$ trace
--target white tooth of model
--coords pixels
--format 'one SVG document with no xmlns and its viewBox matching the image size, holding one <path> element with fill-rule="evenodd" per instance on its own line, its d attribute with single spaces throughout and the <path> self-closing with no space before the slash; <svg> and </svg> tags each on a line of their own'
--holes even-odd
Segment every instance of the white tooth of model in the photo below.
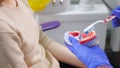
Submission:
<svg viewBox="0 0 120 68">
<path fill-rule="evenodd" d="M 80 0 L 79 5 L 80 9 L 83 11 L 90 11 L 94 10 L 94 1 L 92 0 Z"/>
</svg>

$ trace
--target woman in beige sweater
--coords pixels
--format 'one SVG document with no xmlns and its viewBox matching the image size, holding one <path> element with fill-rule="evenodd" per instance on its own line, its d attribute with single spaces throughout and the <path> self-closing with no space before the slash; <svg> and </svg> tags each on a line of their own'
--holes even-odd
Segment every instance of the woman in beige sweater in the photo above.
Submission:
<svg viewBox="0 0 120 68">
<path fill-rule="evenodd" d="M 48 38 L 42 31 L 39 26 L 34 19 L 32 13 L 28 7 L 23 3 L 26 1 L 18 0 L 0 0 L 0 68 L 60 68 L 60 66 L 58 60 L 65 63 L 81 68 L 83 68 L 85 67 L 83 63 L 78 60 L 66 47 Z"/>
</svg>

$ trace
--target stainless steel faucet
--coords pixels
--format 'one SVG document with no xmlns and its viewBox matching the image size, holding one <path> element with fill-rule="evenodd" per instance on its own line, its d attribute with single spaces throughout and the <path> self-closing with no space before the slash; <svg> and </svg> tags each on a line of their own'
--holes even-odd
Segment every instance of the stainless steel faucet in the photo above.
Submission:
<svg viewBox="0 0 120 68">
<path fill-rule="evenodd" d="M 59 2 L 60 4 L 64 4 L 62 3 L 65 1 L 61 0 Z"/>
<path fill-rule="evenodd" d="M 52 0 L 52 4 L 55 5 L 56 4 L 56 0 Z"/>
<path fill-rule="evenodd" d="M 57 1 L 56 0 L 52 0 L 52 4 L 55 5 Z M 62 4 L 63 4 L 64 0 L 59 0 L 59 3 Z"/>
</svg>

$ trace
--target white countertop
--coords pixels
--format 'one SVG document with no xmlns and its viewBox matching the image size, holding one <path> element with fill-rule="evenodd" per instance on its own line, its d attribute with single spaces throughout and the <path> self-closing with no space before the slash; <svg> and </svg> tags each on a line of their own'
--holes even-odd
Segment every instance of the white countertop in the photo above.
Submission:
<svg viewBox="0 0 120 68">
<path fill-rule="evenodd" d="M 109 16 L 110 15 L 109 12 L 108 8 L 103 4 L 95 4 L 95 9 L 91 11 L 83 11 L 79 9 L 81 8 L 77 5 L 71 5 L 69 10 L 67 11 L 55 14 L 42 14 L 44 15 L 40 14 L 39 15 L 39 20 L 41 21 L 42 19 L 43 22 L 47 20 L 47 21 L 56 20 L 69 21 L 67 20 L 72 21 L 87 20 L 97 20 L 102 18 L 103 19 Z"/>
</svg>

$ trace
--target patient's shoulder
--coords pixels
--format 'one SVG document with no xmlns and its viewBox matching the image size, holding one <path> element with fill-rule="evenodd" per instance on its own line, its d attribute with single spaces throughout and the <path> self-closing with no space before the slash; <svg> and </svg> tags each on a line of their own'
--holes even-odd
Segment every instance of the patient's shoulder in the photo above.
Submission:
<svg viewBox="0 0 120 68">
<path fill-rule="evenodd" d="M 31 8 L 27 0 L 21 0 L 23 3 L 29 10 L 32 14 L 34 13 Z"/>
<path fill-rule="evenodd" d="M 7 21 L 0 19 L 0 32 L 11 32 L 11 28 L 8 24 Z"/>
</svg>

